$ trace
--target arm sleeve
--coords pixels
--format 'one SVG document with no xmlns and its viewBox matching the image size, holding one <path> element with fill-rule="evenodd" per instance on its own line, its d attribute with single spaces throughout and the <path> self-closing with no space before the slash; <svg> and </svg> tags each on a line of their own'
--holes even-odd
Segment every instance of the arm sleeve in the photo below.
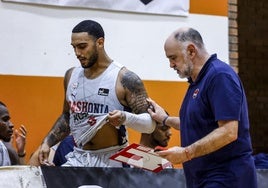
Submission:
<svg viewBox="0 0 268 188">
<path fill-rule="evenodd" d="M 135 114 L 127 112 L 124 112 L 126 116 L 126 120 L 123 123 L 124 125 L 133 129 L 139 132 L 143 133 L 147 133 L 149 134 L 153 132 L 155 128 L 156 124 L 156 122 L 151 118 L 150 114 L 146 113 L 139 114 Z"/>
</svg>

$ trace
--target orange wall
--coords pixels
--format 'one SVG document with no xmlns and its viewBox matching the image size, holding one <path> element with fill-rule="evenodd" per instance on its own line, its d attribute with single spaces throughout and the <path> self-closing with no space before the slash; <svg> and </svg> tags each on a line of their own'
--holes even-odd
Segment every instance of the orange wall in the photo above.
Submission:
<svg viewBox="0 0 268 188">
<path fill-rule="evenodd" d="M 190 0 L 190 8 L 189 12 L 195 14 L 202 14 L 213 15 L 224 16 L 228 16 L 228 0 Z"/>
<path fill-rule="evenodd" d="M 26 150 L 27 148 L 27 157 L 36 149 L 59 115 L 61 113 L 63 101 L 63 78 L 59 77 L 44 77 L 22 76 L 16 76 L 0 75 L 1 90 L 0 95 L 0 100 L 4 102 L 9 108 L 12 122 L 15 124 L 15 128 L 18 128 L 20 124 L 24 124 L 27 128 L 28 132 Z M 153 81 L 143 81 L 150 97 L 162 106 L 172 115 L 178 115 L 178 111 L 188 84 L 185 82 L 175 82 Z M 179 132 L 173 129 L 173 135 L 169 145 L 172 146 L 180 144 Z M 130 143 L 139 142 L 140 134 L 132 130 L 129 130 Z"/>
<path fill-rule="evenodd" d="M 18 128 L 20 124 L 24 124 L 28 131 L 26 147 L 27 151 L 27 158 L 35 150 L 54 122 L 61 112 L 62 108 L 63 100 L 63 78 L 39 77 L 15 76 L 0 76 L 1 89 L 0 96 L 0 100 L 4 102 L 8 106 L 10 113 L 12 122 L 15 124 L 15 128 Z"/>
</svg>

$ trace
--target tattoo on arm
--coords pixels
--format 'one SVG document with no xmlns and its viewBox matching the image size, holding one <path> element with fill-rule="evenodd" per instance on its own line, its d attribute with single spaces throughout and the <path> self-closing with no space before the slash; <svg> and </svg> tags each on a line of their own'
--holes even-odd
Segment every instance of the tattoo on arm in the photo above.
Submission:
<svg viewBox="0 0 268 188">
<path fill-rule="evenodd" d="M 141 79 L 134 73 L 130 71 L 127 71 L 123 76 L 121 82 L 123 86 L 127 91 L 126 100 L 129 106 L 132 110 L 133 112 L 138 114 L 141 113 L 147 112 L 148 107 L 148 103 L 145 99 L 149 97 L 148 96 L 143 83 Z"/>
<path fill-rule="evenodd" d="M 44 141 L 45 143 L 46 141 L 49 146 L 52 146 L 56 144 L 60 141 L 70 133 L 69 120 L 66 114 L 63 114 L 58 118 L 53 127 L 48 134 Z"/>
<path fill-rule="evenodd" d="M 66 136 L 70 133 L 69 120 L 69 107 L 64 94 L 63 110 L 62 114 L 57 120 L 52 128 L 46 137 L 43 142 L 46 142 L 49 146 L 53 146 L 54 145 L 60 141 Z M 64 93 L 66 94 L 68 83 L 71 76 L 72 70 L 73 72 L 74 67 L 66 71 L 64 78 Z"/>
</svg>

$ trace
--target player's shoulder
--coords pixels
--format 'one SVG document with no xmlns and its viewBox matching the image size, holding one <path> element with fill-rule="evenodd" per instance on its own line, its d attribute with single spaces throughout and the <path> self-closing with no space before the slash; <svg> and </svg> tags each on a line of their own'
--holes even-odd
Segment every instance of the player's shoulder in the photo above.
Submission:
<svg viewBox="0 0 268 188">
<path fill-rule="evenodd" d="M 125 67 L 122 67 L 120 71 L 120 73 L 122 80 L 129 81 L 141 80 L 139 76 L 134 72 Z"/>
<path fill-rule="evenodd" d="M 82 69 L 78 67 L 73 67 L 69 68 L 65 73 L 64 78 L 64 84 L 66 88 L 68 84 L 72 74 L 76 68 L 76 71 L 78 69 Z"/>
<path fill-rule="evenodd" d="M 75 68 L 76 67 L 72 67 L 68 69 L 67 69 L 65 73 L 65 77 L 70 77 L 70 76 Z"/>
</svg>

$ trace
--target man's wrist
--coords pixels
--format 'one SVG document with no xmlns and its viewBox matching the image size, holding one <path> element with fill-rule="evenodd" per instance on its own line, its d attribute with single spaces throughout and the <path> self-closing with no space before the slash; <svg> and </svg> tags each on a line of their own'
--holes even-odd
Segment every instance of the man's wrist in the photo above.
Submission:
<svg viewBox="0 0 268 188">
<path fill-rule="evenodd" d="M 166 123 L 167 120 L 169 116 L 168 114 L 163 120 L 162 123 L 163 126 L 167 126 Z"/>
<path fill-rule="evenodd" d="M 191 147 L 192 146 L 188 146 L 184 148 L 184 150 L 186 157 L 188 161 L 192 160 L 193 156 L 193 151 Z"/>
<path fill-rule="evenodd" d="M 126 120 L 126 113 L 123 111 L 121 111 L 120 121 L 120 125 L 124 123 Z"/>
<path fill-rule="evenodd" d="M 22 158 L 26 156 L 26 151 L 22 152 L 24 153 L 18 153 L 18 157 Z"/>
</svg>

